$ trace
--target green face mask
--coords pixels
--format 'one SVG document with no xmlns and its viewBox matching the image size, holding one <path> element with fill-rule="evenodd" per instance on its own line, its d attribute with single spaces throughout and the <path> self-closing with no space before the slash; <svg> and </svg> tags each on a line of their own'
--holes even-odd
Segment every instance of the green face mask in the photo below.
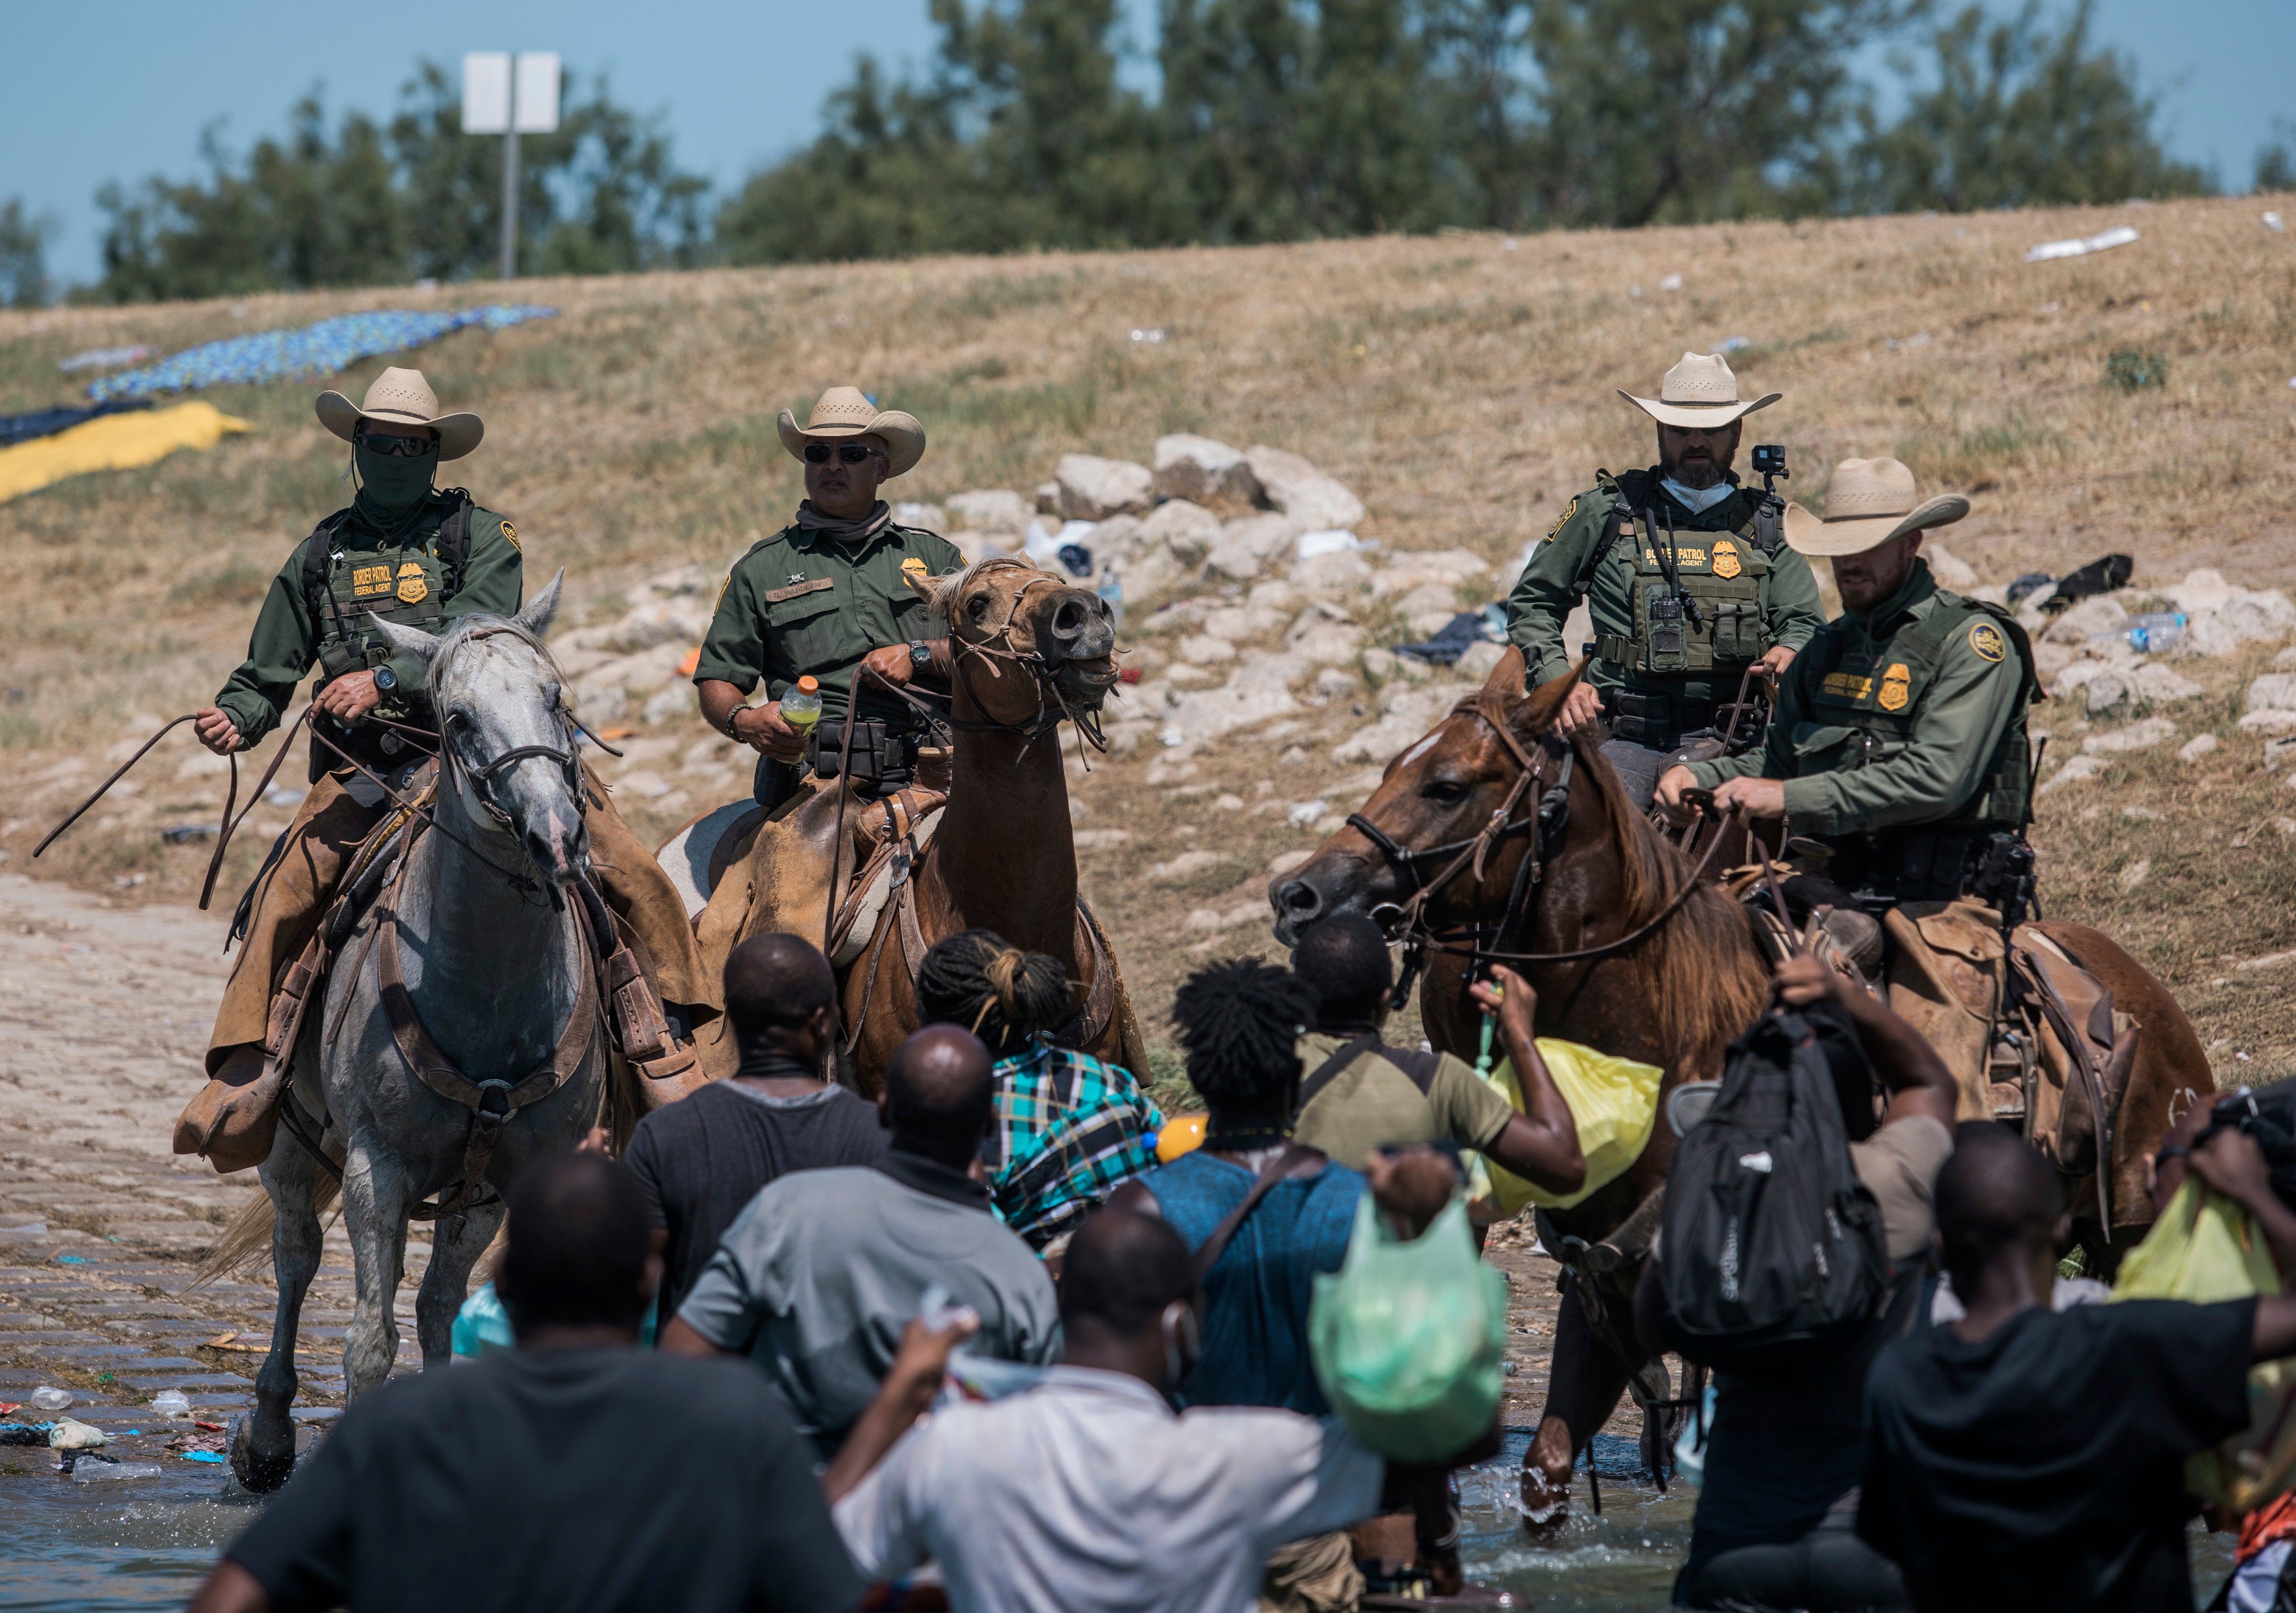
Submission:
<svg viewBox="0 0 2296 1613">
<path fill-rule="evenodd" d="M 430 490 L 439 462 L 436 453 L 413 457 L 374 454 L 364 446 L 354 444 L 355 464 L 359 485 L 357 504 L 363 514 L 390 521 L 405 515 Z"/>
</svg>

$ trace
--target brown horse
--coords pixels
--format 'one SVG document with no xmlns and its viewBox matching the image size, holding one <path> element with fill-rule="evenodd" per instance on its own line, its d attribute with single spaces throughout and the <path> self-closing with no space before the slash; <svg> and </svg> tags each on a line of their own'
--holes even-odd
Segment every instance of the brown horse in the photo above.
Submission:
<svg viewBox="0 0 2296 1613">
<path fill-rule="evenodd" d="M 955 675 L 949 714 L 953 737 L 947 805 L 910 870 L 912 931 L 898 903 L 887 903 L 855 959 L 840 971 L 840 992 L 854 1080 L 873 1096 L 894 1049 L 917 1025 L 911 974 L 926 946 L 966 928 L 989 927 L 1015 946 L 1056 958 L 1078 984 L 1078 1015 L 1064 1041 L 1136 1072 L 1144 1070 L 1144 1046 L 1113 955 L 1080 902 L 1059 725 L 1070 715 L 1095 713 L 1116 679 L 1113 628 L 1107 605 L 1094 593 L 1017 556 L 992 556 L 947 578 L 915 580 L 949 621 Z M 716 969 L 741 940 L 768 931 L 824 937 L 841 784 L 814 784 L 764 821 L 734 822 L 719 852 L 689 844 L 686 830 L 665 848 L 665 861 L 716 868 L 696 928 L 707 964 Z M 713 1076 L 729 1073 L 735 1062 L 730 1035 L 705 1033 L 704 1056 Z M 848 799 L 844 813 L 849 837 L 880 808 Z M 856 856 L 850 848 L 837 856 L 840 877 L 851 876 Z"/>
<path fill-rule="evenodd" d="M 1491 946 L 1528 954 L 1598 950 L 1599 957 L 1517 965 L 1539 995 L 1539 1032 L 1661 1066 L 1666 1086 L 1718 1076 L 1724 1050 L 1766 1005 L 1769 964 L 1750 911 L 1709 884 L 1685 891 L 1692 865 L 1636 811 L 1591 740 L 1565 743 L 1549 732 L 1570 679 L 1523 695 L 1519 655 L 1510 651 L 1480 691 L 1392 763 L 1357 820 L 1329 839 L 1307 864 L 1270 888 L 1280 938 L 1332 911 L 1390 914 L 1417 896 L 1426 928 L 1469 932 L 1506 913 L 1535 844 L 1539 856 L 1518 932 L 1491 937 Z M 2105 936 L 2087 927 L 2052 921 L 2043 928 L 2114 992 L 2115 1001 L 2146 1026 L 2114 1136 L 2114 1232 L 2123 1239 L 2150 1214 L 2144 1165 L 2177 1111 L 2210 1086 L 2205 1058 L 2174 999 Z M 1614 1409 L 1632 1374 L 1664 1398 L 1630 1326 L 1635 1262 L 1612 1263 L 1590 1288 L 1601 1304 L 1562 1306 L 1554 1350 L 1548 1403 L 1524 1464 L 1523 1501 L 1534 1520 L 1561 1516 L 1573 1458 Z M 1612 1238 L 1662 1184 L 1676 1141 L 1661 1107 L 1660 1123 L 1644 1156 L 1623 1178 L 1552 1220 L 1562 1238 L 1593 1246 Z M 1458 860 L 1447 854 L 1468 844 L 1516 793 L 1527 754 L 1567 800 L 1547 827 L 1512 820 L 1479 861 L 1422 896 L 1419 887 Z M 1479 1042 L 1478 1013 L 1464 995 L 1464 959 L 1438 953 L 1421 992 L 1422 1019 L 1436 1048 L 1468 1055 Z"/>
</svg>

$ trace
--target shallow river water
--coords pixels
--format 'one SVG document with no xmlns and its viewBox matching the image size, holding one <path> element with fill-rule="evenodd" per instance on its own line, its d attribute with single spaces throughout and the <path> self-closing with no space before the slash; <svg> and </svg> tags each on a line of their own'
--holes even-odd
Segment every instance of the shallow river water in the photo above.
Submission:
<svg viewBox="0 0 2296 1613">
<path fill-rule="evenodd" d="M 99 1612 L 181 1606 L 226 1544 L 253 1516 L 251 1500 L 221 1498 L 228 1485 L 211 1469 L 165 1466 L 160 1477 L 94 1484 L 77 1482 L 49 1470 L 45 1453 L 22 1453 L 39 1461 L 0 1477 L 0 1609 Z M 1513 1477 L 1524 1440 L 1518 1434 L 1500 1458 L 1461 1479 L 1466 1521 L 1464 1552 L 1472 1579 L 1510 1590 L 1546 1613 L 1611 1613 L 1665 1608 L 1677 1568 L 1687 1553 L 1695 1493 L 1677 1484 L 1666 1494 L 1626 1470 L 1628 1442 L 1604 1439 L 1601 1471 L 1603 1512 L 1589 1512 L 1582 1469 L 1571 1520 L 1556 1541 L 1533 1544 L 1519 1527 Z M 2198 1599 L 2204 1603 L 2230 1568 L 2229 1540 L 2196 1528 L 2191 1540 Z"/>
</svg>

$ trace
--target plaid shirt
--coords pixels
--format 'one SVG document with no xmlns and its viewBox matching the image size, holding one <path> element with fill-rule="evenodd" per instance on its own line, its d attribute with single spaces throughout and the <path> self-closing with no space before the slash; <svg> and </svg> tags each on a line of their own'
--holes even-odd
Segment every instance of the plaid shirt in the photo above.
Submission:
<svg viewBox="0 0 2296 1613">
<path fill-rule="evenodd" d="M 980 1156 L 988 1172 L 992 1202 L 999 1217 L 1039 1250 L 1096 1207 L 1119 1182 L 1154 1165 L 1154 1136 L 1165 1122 L 1129 1073 L 1078 1052 L 1041 1044 L 995 1066 L 996 1122 Z"/>
</svg>

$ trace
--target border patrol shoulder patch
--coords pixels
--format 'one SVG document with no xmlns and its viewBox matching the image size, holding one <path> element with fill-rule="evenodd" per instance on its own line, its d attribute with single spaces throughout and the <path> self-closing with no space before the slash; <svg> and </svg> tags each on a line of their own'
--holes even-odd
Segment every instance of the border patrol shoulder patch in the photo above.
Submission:
<svg viewBox="0 0 2296 1613">
<path fill-rule="evenodd" d="M 1558 534 L 1562 526 L 1569 522 L 1578 511 L 1580 500 L 1575 495 L 1564 507 L 1548 530 L 1547 537 L 1550 540 Z"/>
<path fill-rule="evenodd" d="M 506 519 L 500 523 L 502 537 L 517 551 L 522 553 L 513 524 Z"/>
<path fill-rule="evenodd" d="M 1971 627 L 1968 636 L 1969 647 L 1980 658 L 1990 662 L 2000 662 L 2004 658 L 2006 650 L 2004 638 L 1998 627 L 1990 621 L 1980 621 Z"/>
</svg>

